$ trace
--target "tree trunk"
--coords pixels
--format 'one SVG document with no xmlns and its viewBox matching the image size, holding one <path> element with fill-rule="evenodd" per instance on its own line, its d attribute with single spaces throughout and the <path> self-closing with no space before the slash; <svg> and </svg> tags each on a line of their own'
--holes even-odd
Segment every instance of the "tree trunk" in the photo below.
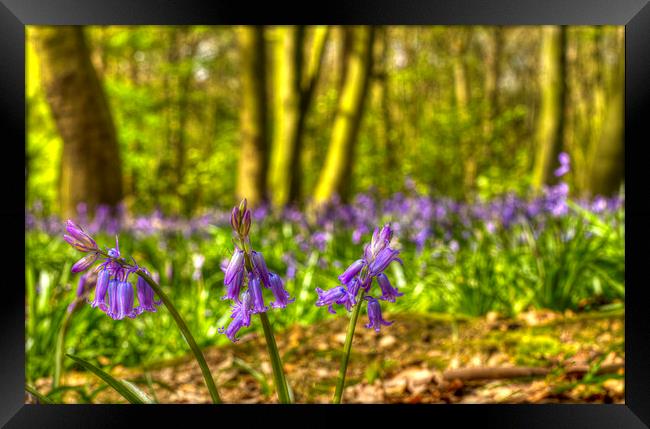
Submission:
<svg viewBox="0 0 650 429">
<path fill-rule="evenodd" d="M 63 217 L 74 217 L 78 203 L 86 202 L 91 213 L 98 204 L 116 205 L 123 197 L 120 154 L 112 117 L 103 89 L 92 64 L 82 28 L 78 26 L 58 26 L 54 27 L 35 27 L 34 33 L 41 64 L 42 77 L 47 99 L 52 111 L 54 119 L 63 141 L 60 182 L 60 204 Z"/>
<path fill-rule="evenodd" d="M 294 144 L 292 157 L 293 163 L 289 193 L 289 201 L 294 203 L 300 200 L 301 196 L 301 186 L 302 172 L 300 154 L 302 150 L 304 138 L 306 119 L 311 106 L 316 86 L 319 79 L 329 30 L 327 26 L 319 26 L 314 29 L 312 45 L 305 72 L 302 75 L 300 97 L 300 107 Z"/>
<path fill-rule="evenodd" d="M 388 26 L 377 27 L 377 52 L 376 57 L 379 63 L 375 75 L 378 93 L 379 107 L 381 114 L 381 124 L 380 139 L 383 144 L 384 154 L 384 168 L 388 171 L 394 171 L 398 168 L 397 151 L 397 146 L 394 137 L 393 123 L 390 110 L 390 84 L 388 68 L 388 55 L 389 47 Z M 393 190 L 393 178 L 389 175 L 384 175 L 384 188 L 389 192 Z"/>
<path fill-rule="evenodd" d="M 554 170 L 559 166 L 557 158 L 563 147 L 564 125 L 564 113 L 566 101 L 566 26 L 545 26 L 542 30 L 542 52 L 540 78 L 541 90 L 541 105 L 537 128 L 537 151 L 533 173 L 533 185 L 535 189 L 540 189 L 543 185 L 556 183 L 557 179 L 553 176 Z"/>
<path fill-rule="evenodd" d="M 275 29 L 277 37 L 274 49 L 274 92 L 274 128 L 271 161 L 270 193 L 274 204 L 280 206 L 285 205 L 289 198 L 291 176 L 292 172 L 299 160 L 293 158 L 297 136 L 300 111 L 300 89 L 302 75 L 304 30 L 304 26 L 286 26 Z"/>
<path fill-rule="evenodd" d="M 266 199 L 267 149 L 267 121 L 265 51 L 264 26 L 243 26 L 238 28 L 238 37 L 240 48 L 242 95 L 241 122 L 241 147 L 238 176 L 237 193 L 239 198 L 247 198 L 250 205 L 258 204 Z"/>
<path fill-rule="evenodd" d="M 471 39 L 471 29 L 465 28 L 461 28 L 458 35 L 452 42 L 452 52 L 454 60 L 453 64 L 454 78 L 454 91 L 457 115 L 459 123 L 458 138 L 458 142 L 463 162 L 463 178 L 464 188 L 467 192 L 471 192 L 475 186 L 475 181 L 477 173 L 477 167 L 475 143 L 467 135 L 471 119 L 469 108 L 469 104 L 471 97 L 471 91 L 470 80 L 468 75 L 467 58 L 468 47 Z"/>
<path fill-rule="evenodd" d="M 361 26 L 351 29 L 351 48 L 345 62 L 345 79 L 341 87 L 337 111 L 334 121 L 330 143 L 326 160 L 321 172 L 314 196 L 315 203 L 320 204 L 331 198 L 334 194 L 338 194 L 343 200 L 347 199 L 349 191 L 349 180 L 351 175 L 354 146 L 362 117 L 372 64 L 372 50 L 374 34 L 374 28 L 367 26 Z"/>
<path fill-rule="evenodd" d="M 502 26 L 497 26 L 490 29 L 488 43 L 488 50 L 486 58 L 485 96 L 487 105 L 484 128 L 484 145 L 488 150 L 487 157 L 489 158 L 494 129 L 494 122 L 499 113 L 500 107 L 499 88 L 498 88 L 501 75 L 501 60 L 503 40 L 504 38 Z"/>
<path fill-rule="evenodd" d="M 594 195 L 612 195 L 617 193 L 624 178 L 624 83 L 625 76 L 624 46 L 624 36 L 623 29 L 617 29 L 618 35 L 619 58 L 616 71 L 612 80 L 612 85 L 606 114 L 601 135 L 594 149 L 590 160 L 591 170 L 589 185 L 589 194 Z"/>
</svg>

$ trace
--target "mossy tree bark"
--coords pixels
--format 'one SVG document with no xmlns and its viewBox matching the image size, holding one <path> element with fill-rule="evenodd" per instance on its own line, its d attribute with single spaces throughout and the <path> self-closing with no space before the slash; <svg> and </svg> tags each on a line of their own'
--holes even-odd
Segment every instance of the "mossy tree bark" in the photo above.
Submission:
<svg viewBox="0 0 650 429">
<path fill-rule="evenodd" d="M 458 143 L 463 161 L 463 180 L 466 191 L 470 192 L 475 188 L 475 184 L 477 172 L 476 145 L 472 138 L 468 136 L 468 132 L 471 128 L 470 99 L 471 101 L 471 84 L 468 71 L 467 56 L 472 36 L 472 30 L 466 27 L 458 28 L 458 36 L 453 39 L 451 47 L 453 56 L 454 96 L 459 128 L 458 135 Z"/>
<path fill-rule="evenodd" d="M 490 155 L 494 131 L 494 123 L 500 112 L 499 84 L 501 77 L 502 49 L 504 41 L 504 29 L 500 26 L 495 26 L 488 29 L 488 37 L 486 57 L 486 71 L 484 87 L 485 89 L 485 102 L 487 103 L 485 111 L 484 134 L 484 140 L 488 158 Z"/>
<path fill-rule="evenodd" d="M 123 194 L 121 159 L 113 120 L 105 94 L 90 59 L 90 53 L 81 26 L 53 26 L 33 28 L 34 39 L 41 64 L 42 83 L 57 127 L 63 141 L 59 187 L 60 207 L 63 217 L 74 217 L 78 203 L 86 203 L 91 212 L 100 204 L 114 206 L 121 201 Z"/>
<path fill-rule="evenodd" d="M 563 150 L 565 110 L 567 92 L 566 85 L 566 47 L 567 35 L 565 26 L 543 26 L 542 31 L 541 68 L 540 76 L 541 96 L 541 104 L 537 127 L 537 150 L 533 172 L 533 188 L 539 189 L 546 184 L 552 184 L 557 181 L 553 173 L 558 166 L 558 154 Z"/>
<path fill-rule="evenodd" d="M 277 27 L 273 59 L 274 67 L 274 126 L 270 181 L 272 198 L 274 205 L 281 206 L 300 199 L 302 169 L 300 159 L 304 136 L 306 118 L 310 108 L 316 84 L 319 78 L 324 50 L 328 32 L 328 28 L 324 26 L 315 27 L 312 34 L 311 48 L 307 56 L 304 51 L 307 32 L 305 26 Z"/>
<path fill-rule="evenodd" d="M 266 179 L 268 162 L 267 155 L 268 142 L 267 129 L 267 119 L 265 49 L 264 26 L 242 26 L 237 29 L 240 56 L 242 95 L 241 120 L 241 145 L 238 172 L 237 193 L 239 198 L 247 198 L 250 205 L 255 205 L 266 200 Z"/>
<path fill-rule="evenodd" d="M 602 132 L 592 152 L 589 162 L 590 166 L 590 173 L 588 191 L 590 195 L 611 195 L 617 193 L 624 178 L 624 95 L 625 87 L 624 83 L 625 75 L 624 40 L 624 29 L 619 27 L 618 32 L 619 55 L 617 68 L 612 80 L 606 115 L 604 119 Z"/>
<path fill-rule="evenodd" d="M 359 26 L 350 29 L 351 40 L 350 49 L 345 62 L 345 79 L 341 86 L 341 91 L 338 102 L 337 112 L 334 121 L 330 143 L 325 163 L 321 171 L 314 195 L 315 204 L 321 204 L 337 194 L 344 200 L 348 198 L 349 189 L 349 182 L 353 165 L 354 148 L 361 120 L 369 83 L 372 64 L 372 49 L 374 37 L 374 28 L 367 26 Z"/>
</svg>

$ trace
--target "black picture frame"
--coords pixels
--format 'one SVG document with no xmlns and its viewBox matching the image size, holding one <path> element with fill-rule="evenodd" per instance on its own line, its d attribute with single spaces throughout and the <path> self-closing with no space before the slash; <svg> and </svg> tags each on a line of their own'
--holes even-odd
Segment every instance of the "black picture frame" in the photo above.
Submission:
<svg viewBox="0 0 650 429">
<path fill-rule="evenodd" d="M 0 0 L 0 119 L 4 126 L 0 135 L 5 154 L 20 156 L 21 140 L 25 145 L 25 26 L 35 24 L 407 24 L 598 25 L 626 25 L 625 165 L 626 185 L 626 312 L 625 316 L 626 368 L 624 405 L 467 405 L 307 406 L 301 405 L 205 406 L 25 405 L 24 280 L 22 276 L 20 246 L 24 249 L 24 205 L 16 183 L 21 167 L 7 155 L 0 171 L 4 191 L 0 208 L 3 236 L 3 281 L 0 297 L 0 392 L 0 423 L 9 427 L 128 427 L 157 421 L 224 425 L 223 416 L 244 422 L 244 427 L 260 424 L 332 425 L 350 422 L 350 417 L 359 417 L 365 426 L 391 422 L 432 426 L 473 424 L 481 427 L 572 428 L 641 428 L 650 425 L 650 315 L 642 296 L 646 286 L 642 271 L 650 259 L 650 206 L 645 185 L 649 170 L 642 149 L 650 140 L 650 7 L 647 0 L 491 0 L 424 1 L 420 0 L 331 1 L 319 3 L 262 2 L 213 0 L 204 4 L 197 1 L 111 0 Z"/>
</svg>

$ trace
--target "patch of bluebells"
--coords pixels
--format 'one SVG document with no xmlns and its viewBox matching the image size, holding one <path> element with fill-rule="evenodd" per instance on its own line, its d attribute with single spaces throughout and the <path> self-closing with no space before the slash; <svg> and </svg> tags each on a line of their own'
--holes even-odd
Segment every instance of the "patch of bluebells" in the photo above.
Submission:
<svg viewBox="0 0 650 429">
<path fill-rule="evenodd" d="M 233 301 L 231 312 L 232 321 L 227 328 L 223 327 L 219 328 L 219 333 L 225 334 L 233 343 L 238 341 L 237 334 L 241 328 L 250 326 L 252 314 L 268 312 L 269 308 L 265 303 L 263 295 L 263 288 L 270 289 L 275 299 L 270 305 L 271 308 L 283 309 L 290 303 L 295 301 L 284 288 L 283 281 L 276 273 L 269 271 L 262 254 L 252 249 L 249 237 L 252 215 L 251 210 L 247 208 L 247 203 L 245 198 L 239 206 L 234 207 L 231 213 L 230 223 L 234 233 L 234 242 L 235 248 L 230 260 L 227 264 L 222 264 L 222 268 L 225 273 L 224 282 L 226 293 L 222 298 Z"/>
<path fill-rule="evenodd" d="M 315 288 L 318 296 L 315 306 L 327 306 L 330 313 L 335 314 L 334 305 L 342 305 L 349 311 L 356 305 L 361 305 L 361 300 L 366 302 L 369 321 L 365 326 L 379 332 L 381 327 L 390 325 L 394 322 L 388 322 L 383 319 L 379 300 L 395 302 L 396 298 L 403 295 L 397 288 L 393 287 L 384 272 L 390 263 L 394 261 L 402 262 L 398 257 L 399 251 L 390 247 L 390 243 L 393 233 L 389 225 L 385 225 L 382 229 L 375 228 L 371 242 L 365 246 L 362 258 L 354 262 L 338 277 L 342 285 L 326 290 Z M 381 294 L 378 298 L 372 297 L 371 292 L 373 281 L 378 284 Z"/>
<path fill-rule="evenodd" d="M 132 265 L 122 258 L 117 237 L 115 247 L 109 248 L 104 251 L 100 250 L 94 239 L 86 232 L 72 221 L 68 220 L 65 225 L 64 240 L 77 250 L 87 254 L 74 264 L 70 270 L 74 273 L 85 272 L 98 261 L 102 262 L 95 269 L 81 276 L 77 291 L 77 300 L 72 305 L 68 307 L 68 311 L 74 311 L 80 298 L 87 296 L 94 286 L 94 297 L 92 301 L 88 300 L 92 308 L 98 308 L 114 320 L 121 320 L 126 317 L 134 318 L 146 311 L 151 312 L 157 312 L 156 307 L 162 303 L 154 299 L 154 290 L 138 275 L 136 282 L 136 289 L 139 305 L 135 306 L 135 301 L 133 285 L 129 281 L 129 276 L 139 270 L 149 274 L 146 268 L 140 267 L 133 261 Z"/>
<path fill-rule="evenodd" d="M 446 198 L 434 198 L 416 193 L 415 186 L 407 186 L 406 192 L 399 192 L 382 201 L 378 201 L 366 194 L 358 194 L 350 204 L 342 204 L 338 197 L 334 197 L 316 216 L 311 217 L 294 206 L 272 211 L 268 205 L 262 204 L 251 215 L 253 219 L 259 219 L 260 229 L 266 231 L 288 224 L 292 226 L 292 235 L 300 251 L 307 255 L 316 250 L 324 252 L 334 237 L 342 231 L 346 231 L 354 244 L 360 243 L 362 237 L 372 231 L 373 225 L 382 224 L 385 219 L 400 219 L 391 225 L 394 232 L 400 235 L 401 242 L 411 242 L 419 253 L 439 240 L 449 243 L 453 240 L 464 242 L 472 239 L 476 228 L 485 229 L 491 233 L 508 230 L 518 225 L 531 225 L 536 237 L 551 220 L 570 215 L 568 203 L 570 189 L 562 179 L 570 172 L 570 158 L 563 152 L 558 158 L 558 166 L 555 172 L 560 181 L 557 185 L 544 188 L 542 194 L 526 200 L 510 192 L 489 201 L 461 202 Z M 230 224 L 230 211 L 214 209 L 194 218 L 165 217 L 159 210 L 148 216 L 132 216 L 121 205 L 112 210 L 105 206 L 99 206 L 92 220 L 89 216 L 85 204 L 79 204 L 79 219 L 86 219 L 90 234 L 102 232 L 113 235 L 118 232 L 131 234 L 137 238 L 158 234 L 161 243 L 174 236 L 209 238 L 210 224 L 220 229 Z M 59 218 L 44 215 L 42 205 L 35 203 L 32 211 L 27 211 L 25 215 L 25 230 L 37 230 L 59 235 L 62 231 Z M 576 204 L 603 218 L 625 206 L 623 195 L 610 198 L 597 196 L 592 200 L 573 200 Z"/>
</svg>

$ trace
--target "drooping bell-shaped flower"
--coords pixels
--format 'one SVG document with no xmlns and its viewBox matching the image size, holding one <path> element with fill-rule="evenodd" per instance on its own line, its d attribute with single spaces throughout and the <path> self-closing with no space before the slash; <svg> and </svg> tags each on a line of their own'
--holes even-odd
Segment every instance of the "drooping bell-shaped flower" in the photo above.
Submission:
<svg viewBox="0 0 650 429">
<path fill-rule="evenodd" d="M 244 269 L 244 263 L 245 261 L 244 256 L 244 252 L 236 248 L 232 256 L 229 264 L 226 270 L 224 281 L 224 285 L 229 285 L 238 273 Z"/>
<path fill-rule="evenodd" d="M 387 267 L 392 261 L 397 261 L 401 263 L 401 260 L 397 256 L 399 253 L 399 251 L 386 247 L 378 252 L 374 260 L 370 263 L 369 268 L 369 276 L 375 276 L 384 271 Z"/>
<path fill-rule="evenodd" d="M 353 277 L 357 275 L 365 265 L 367 263 L 363 259 L 359 259 L 351 264 L 338 278 L 343 284 L 347 284 L 351 281 Z"/>
<path fill-rule="evenodd" d="M 376 332 L 380 332 L 381 325 L 388 326 L 394 322 L 388 322 L 384 320 L 382 316 L 380 304 L 378 300 L 369 296 L 364 297 L 368 302 L 367 306 L 367 310 L 369 321 L 370 322 L 364 326 L 367 328 L 373 328 Z"/>
<path fill-rule="evenodd" d="M 382 296 L 379 299 L 391 302 L 395 302 L 396 298 L 397 297 L 405 295 L 397 290 L 399 289 L 393 287 L 390 282 L 388 278 L 384 273 L 379 273 L 376 278 L 382 292 Z"/>
<path fill-rule="evenodd" d="M 98 274 L 96 286 L 94 299 L 91 303 L 91 307 L 94 308 L 99 307 L 102 311 L 106 312 L 108 308 L 105 301 L 109 284 L 110 274 L 108 270 L 101 270 Z"/>
<path fill-rule="evenodd" d="M 282 280 L 279 276 L 274 273 L 270 273 L 270 288 L 275 298 L 275 301 L 271 302 L 271 308 L 285 308 L 287 304 L 295 301 L 295 298 L 291 299 L 289 292 L 284 289 Z"/>
<path fill-rule="evenodd" d="M 269 272 L 262 254 L 260 252 L 252 251 L 251 254 L 251 260 L 253 264 L 255 270 L 261 279 L 265 287 L 270 287 L 270 279 Z"/>
<path fill-rule="evenodd" d="M 236 342 L 238 341 L 237 334 L 240 329 L 245 326 L 250 326 L 251 319 L 250 315 L 252 311 L 252 299 L 247 290 L 242 295 L 241 301 L 237 301 L 232 307 L 233 309 L 231 315 L 232 321 L 227 328 L 222 327 L 218 329 L 218 332 L 226 335 L 231 341 Z"/>
<path fill-rule="evenodd" d="M 244 271 L 242 270 L 236 274 L 234 278 L 229 285 L 226 286 L 226 295 L 222 296 L 222 300 L 229 299 L 234 301 L 239 299 L 240 290 L 243 284 L 244 278 Z"/>
<path fill-rule="evenodd" d="M 126 317 L 135 318 L 137 315 L 133 305 L 134 301 L 133 288 L 130 282 L 126 281 L 118 281 L 116 286 L 115 297 L 116 304 L 110 316 L 115 320 L 121 320 Z"/>
<path fill-rule="evenodd" d="M 259 277 L 251 273 L 249 273 L 248 289 L 251 295 L 253 304 L 253 313 L 262 313 L 268 311 L 268 306 L 265 306 Z"/>
<path fill-rule="evenodd" d="M 338 286 L 325 291 L 320 288 L 316 288 L 316 291 L 319 297 L 315 305 L 320 307 L 321 306 L 328 306 L 328 311 L 332 314 L 336 314 L 336 312 L 333 308 L 333 303 L 343 304 L 349 299 L 347 290 L 343 286 Z"/>
<path fill-rule="evenodd" d="M 135 310 L 136 314 L 138 315 L 145 311 L 156 312 L 157 310 L 155 306 L 159 306 L 163 303 L 159 299 L 157 302 L 154 298 L 155 294 L 154 290 L 151 287 L 142 277 L 138 277 L 136 285 L 138 299 L 139 305 Z M 145 269 L 145 272 L 149 273 Z"/>
</svg>

